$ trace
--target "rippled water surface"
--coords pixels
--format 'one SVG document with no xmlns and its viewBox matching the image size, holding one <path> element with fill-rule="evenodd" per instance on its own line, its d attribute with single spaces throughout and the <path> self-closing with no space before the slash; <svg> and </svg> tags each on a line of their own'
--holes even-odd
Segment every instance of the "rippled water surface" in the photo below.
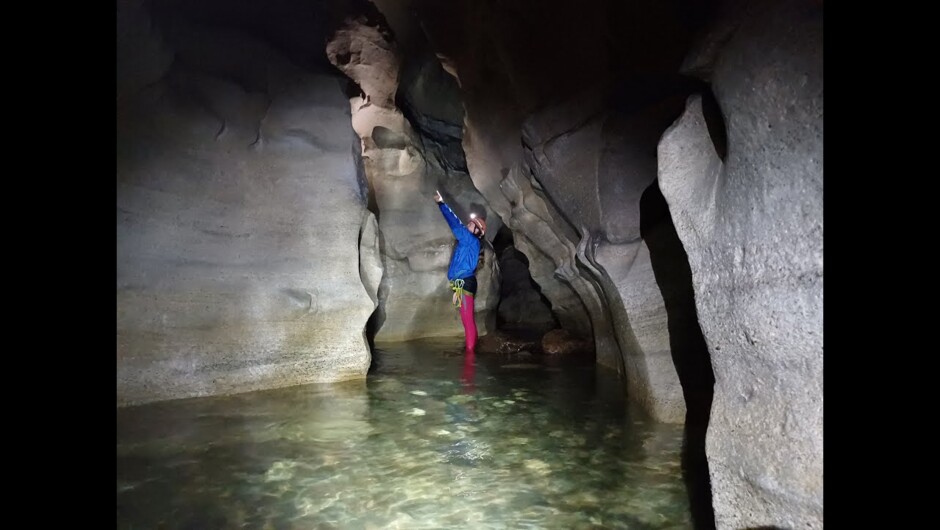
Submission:
<svg viewBox="0 0 940 530">
<path fill-rule="evenodd" d="M 121 529 L 308 529 L 331 528 L 371 529 L 470 528 L 691 528 L 689 504 L 680 469 L 682 427 L 650 423 L 628 410 L 615 377 L 592 366 L 544 365 L 532 358 L 479 355 L 472 363 L 455 352 L 455 342 L 428 341 L 377 348 L 374 367 L 366 381 L 329 385 L 313 385 L 217 398 L 189 399 L 122 409 L 117 412 L 117 524 Z"/>
</svg>

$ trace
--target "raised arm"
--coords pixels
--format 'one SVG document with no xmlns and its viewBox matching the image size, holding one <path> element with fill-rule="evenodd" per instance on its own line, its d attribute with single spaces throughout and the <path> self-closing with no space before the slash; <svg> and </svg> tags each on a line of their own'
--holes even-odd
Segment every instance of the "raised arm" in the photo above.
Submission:
<svg viewBox="0 0 940 530">
<path fill-rule="evenodd" d="M 468 237 L 473 238 L 473 234 L 465 227 L 457 216 L 443 200 L 440 194 L 436 190 L 434 199 L 438 204 L 441 211 L 446 221 L 457 239 L 462 240 Z"/>
</svg>

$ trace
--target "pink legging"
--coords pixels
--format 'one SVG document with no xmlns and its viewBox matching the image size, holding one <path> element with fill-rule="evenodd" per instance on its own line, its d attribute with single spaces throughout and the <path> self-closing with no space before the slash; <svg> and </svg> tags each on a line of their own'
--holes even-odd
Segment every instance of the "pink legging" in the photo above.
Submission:
<svg viewBox="0 0 940 530">
<path fill-rule="evenodd" d="M 475 353 L 475 348 L 477 340 L 477 330 L 474 317 L 474 296 L 466 294 L 462 302 L 460 309 L 460 314 L 465 332 L 465 338 L 466 352 Z"/>
</svg>

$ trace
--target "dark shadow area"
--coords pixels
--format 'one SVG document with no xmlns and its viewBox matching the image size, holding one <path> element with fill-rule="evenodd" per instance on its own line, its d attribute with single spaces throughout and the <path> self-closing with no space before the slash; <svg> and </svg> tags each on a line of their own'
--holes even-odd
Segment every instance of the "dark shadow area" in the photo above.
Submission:
<svg viewBox="0 0 940 530">
<path fill-rule="evenodd" d="M 662 107 L 672 116 L 669 120 L 670 125 L 684 113 L 686 99 L 697 93 L 702 99 L 702 111 L 711 140 L 719 157 L 724 160 L 727 154 L 727 138 L 725 124 L 721 108 L 711 89 L 710 84 L 696 78 L 679 74 L 666 74 L 655 77 L 633 78 L 621 80 L 612 87 L 608 109 L 627 115 Z M 654 151 L 663 129 L 657 128 L 656 141 L 652 143 Z"/>
<path fill-rule="evenodd" d="M 362 16 L 371 21 L 385 20 L 369 0 L 273 0 L 262 2 L 255 2 L 244 0 L 203 0 L 196 2 L 184 0 L 152 0 L 150 4 L 156 21 L 163 21 L 173 18 L 182 18 L 194 23 L 210 27 L 237 29 L 269 43 L 297 65 L 311 71 L 336 71 L 326 56 L 325 43 L 349 16 Z"/>
<path fill-rule="evenodd" d="M 705 85 L 701 91 L 703 116 L 712 142 L 719 157 L 724 161 L 727 154 L 727 145 L 728 143 L 725 124 L 721 109 L 709 85 Z"/>
<path fill-rule="evenodd" d="M 365 333 L 372 356 L 369 372 L 370 373 L 376 368 L 376 357 L 375 336 L 386 320 L 386 316 L 385 307 L 383 301 L 387 299 L 389 289 L 387 275 L 384 271 L 388 271 L 388 266 L 385 249 L 385 239 L 380 230 L 378 236 L 380 254 L 383 268 L 383 274 L 377 292 L 377 298 L 379 302 L 367 322 Z"/>
<path fill-rule="evenodd" d="M 372 355 L 372 359 L 369 370 L 371 372 L 375 363 L 375 354 L 376 350 L 375 345 L 375 337 L 378 331 L 384 322 L 386 317 L 383 306 L 380 302 L 367 321 L 365 333 L 369 348 Z M 378 297 L 382 295 L 382 286 L 380 285 Z"/>
<path fill-rule="evenodd" d="M 533 280 L 529 271 L 529 262 L 526 256 L 515 247 L 512 232 L 508 227 L 502 226 L 493 240 L 493 248 L 500 265 L 500 303 L 497 307 L 497 329 L 505 331 L 510 331 L 526 336 L 539 336 L 548 330 L 560 327 L 551 309 L 551 303 L 542 293 L 538 284 Z M 504 306 L 505 303 L 514 307 Z"/>
<path fill-rule="evenodd" d="M 715 14 L 717 2 L 713 0 L 635 0 L 627 2 L 615 1 L 607 3 L 608 27 L 605 37 L 612 67 L 610 71 L 617 82 L 669 75 L 679 70 L 695 37 L 709 22 Z"/>
<path fill-rule="evenodd" d="M 698 322 L 691 273 L 687 255 L 677 234 L 665 200 L 656 180 L 647 188 L 641 199 L 641 233 L 649 248 L 655 277 L 662 293 L 667 313 L 671 352 L 682 388 L 687 410 L 682 461 L 683 472 L 688 490 L 694 525 L 697 530 L 715 529 L 708 465 L 705 452 L 705 441 L 713 395 L 714 377 L 708 349 Z"/>
<path fill-rule="evenodd" d="M 462 143 L 463 135 L 463 112 L 458 86 L 454 77 L 445 72 L 430 45 L 422 35 L 412 46 L 412 53 L 403 55 L 399 84 L 395 99 L 396 105 L 419 136 L 427 158 L 435 161 L 447 173 L 458 173 L 462 177 L 469 173 Z"/>
<path fill-rule="evenodd" d="M 405 149 L 409 144 L 408 138 L 403 135 L 385 127 L 378 125 L 373 128 L 371 135 L 372 139 L 377 147 L 381 149 L 388 148 L 390 149 L 401 150 Z"/>
<path fill-rule="evenodd" d="M 345 96 L 350 99 L 354 97 L 365 97 L 365 94 L 360 85 L 350 78 L 346 78 L 341 81 L 341 87 Z"/>
<path fill-rule="evenodd" d="M 370 373 L 375 366 L 376 358 L 375 336 L 377 332 L 381 327 L 385 320 L 385 315 L 381 303 L 374 311 L 368 320 L 366 326 L 366 336 L 370 351 L 372 354 L 372 358 L 369 370 Z"/>
</svg>

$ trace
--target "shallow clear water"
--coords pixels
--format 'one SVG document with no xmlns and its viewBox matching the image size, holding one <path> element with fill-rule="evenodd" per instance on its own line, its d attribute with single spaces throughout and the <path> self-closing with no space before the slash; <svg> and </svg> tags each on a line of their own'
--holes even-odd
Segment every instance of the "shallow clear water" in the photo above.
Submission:
<svg viewBox="0 0 940 530">
<path fill-rule="evenodd" d="M 680 469 L 682 427 L 650 423 L 628 409 L 615 377 L 593 366 L 539 365 L 537 360 L 478 355 L 473 364 L 465 363 L 454 342 L 426 341 L 376 349 L 375 365 L 367 380 L 336 385 L 313 385 L 216 398 L 189 399 L 121 409 L 117 413 L 117 523 L 121 529 L 211 529 L 234 528 L 283 529 L 346 528 L 363 529 L 478 528 L 692 528 L 688 500 Z"/>
</svg>

